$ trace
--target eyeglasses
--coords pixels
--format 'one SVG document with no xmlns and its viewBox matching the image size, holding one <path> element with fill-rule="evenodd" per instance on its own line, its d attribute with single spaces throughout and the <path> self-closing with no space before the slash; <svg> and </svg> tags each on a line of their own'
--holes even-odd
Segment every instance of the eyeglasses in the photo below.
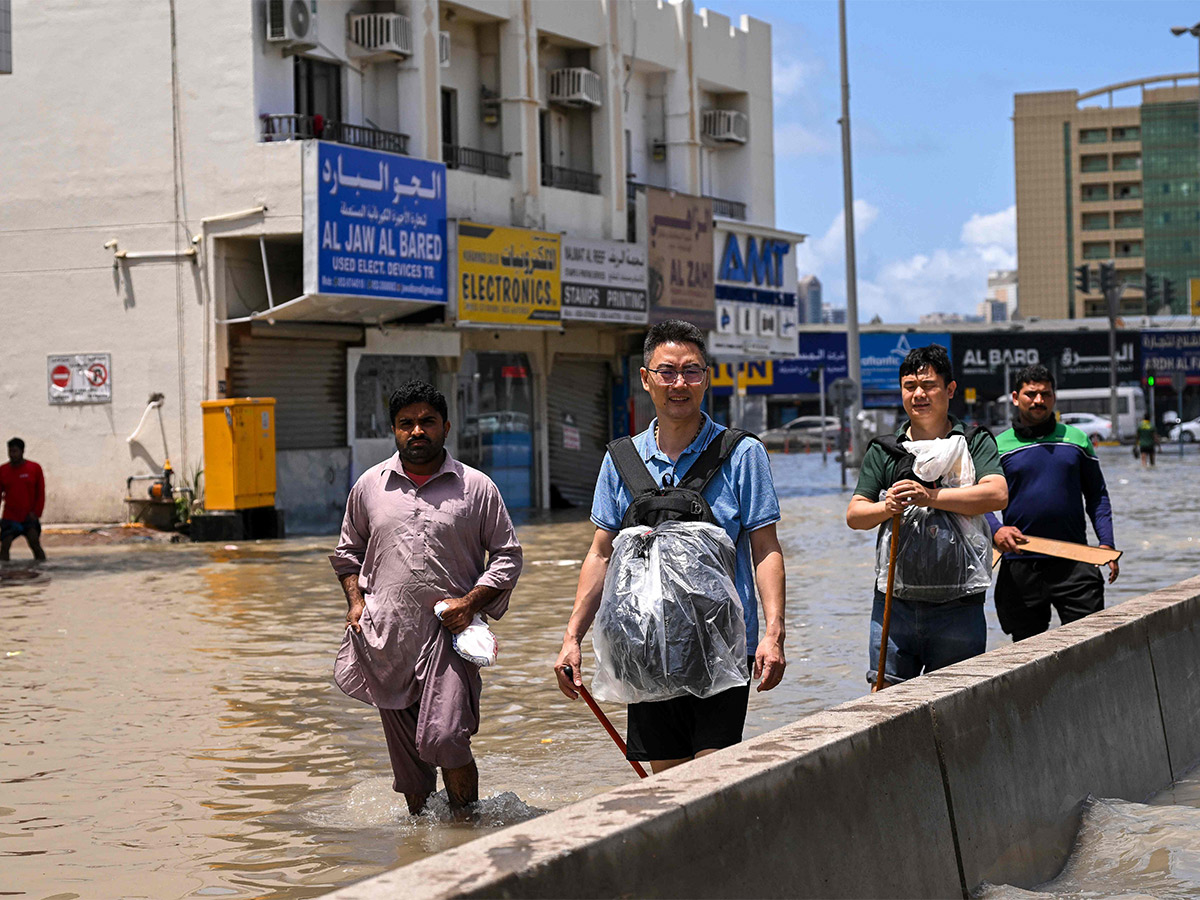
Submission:
<svg viewBox="0 0 1200 900">
<path fill-rule="evenodd" d="M 687 366 L 680 370 L 664 366 L 646 370 L 654 373 L 663 385 L 673 385 L 681 375 L 686 384 L 698 384 L 704 381 L 708 369 L 700 366 Z"/>
</svg>

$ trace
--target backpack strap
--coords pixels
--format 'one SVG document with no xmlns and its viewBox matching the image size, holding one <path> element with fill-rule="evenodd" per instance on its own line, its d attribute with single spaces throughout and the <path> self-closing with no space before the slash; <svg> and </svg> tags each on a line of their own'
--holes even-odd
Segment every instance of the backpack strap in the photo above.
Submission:
<svg viewBox="0 0 1200 900">
<path fill-rule="evenodd" d="M 679 485 L 703 494 L 712 479 L 732 454 L 734 450 L 743 438 L 755 436 L 750 432 L 735 428 L 726 428 L 717 439 L 712 440 L 688 470 Z"/>
<path fill-rule="evenodd" d="M 657 490 L 658 486 L 633 442 L 631 437 L 625 436 L 609 442 L 607 448 L 619 475 L 634 497 L 647 492 Z"/>
<path fill-rule="evenodd" d="M 894 434 L 887 434 L 874 437 L 868 446 L 868 450 L 871 444 L 877 445 L 891 458 L 895 460 L 901 460 L 910 455 L 910 453 L 902 447 L 899 438 Z"/>
</svg>

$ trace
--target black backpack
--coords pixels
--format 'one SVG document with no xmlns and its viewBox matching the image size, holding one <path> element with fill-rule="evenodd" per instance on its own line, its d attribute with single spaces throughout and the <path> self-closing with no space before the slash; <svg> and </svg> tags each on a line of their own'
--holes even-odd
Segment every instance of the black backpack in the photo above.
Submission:
<svg viewBox="0 0 1200 900">
<path fill-rule="evenodd" d="M 659 488 L 630 437 L 619 438 L 609 443 L 607 449 L 621 478 L 634 496 L 621 521 L 621 529 L 637 525 L 652 527 L 666 521 L 699 521 L 717 525 L 716 519 L 702 493 L 742 439 L 755 435 L 740 429 L 730 428 L 725 430 L 705 448 L 677 485 Z"/>
<path fill-rule="evenodd" d="M 875 437 L 868 446 L 868 451 L 871 444 L 878 445 L 896 464 L 892 480 L 892 484 L 902 480 L 915 480 L 929 488 L 935 487 L 937 483 L 926 481 L 917 477 L 912 469 L 916 457 L 903 446 L 905 442 L 901 437 L 894 434 Z M 995 440 L 990 431 L 985 426 L 977 425 L 965 430 L 965 439 L 969 449 L 972 441 L 977 434 L 982 431 Z"/>
</svg>

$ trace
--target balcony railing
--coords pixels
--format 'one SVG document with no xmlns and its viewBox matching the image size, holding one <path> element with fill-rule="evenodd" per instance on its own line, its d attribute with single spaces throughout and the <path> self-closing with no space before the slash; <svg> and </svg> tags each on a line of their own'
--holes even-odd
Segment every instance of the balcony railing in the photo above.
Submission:
<svg viewBox="0 0 1200 900">
<path fill-rule="evenodd" d="M 262 140 L 266 142 L 305 139 L 318 139 L 406 155 L 409 135 L 330 120 L 318 115 L 282 114 L 262 114 L 263 130 Z"/>
<path fill-rule="evenodd" d="M 600 194 L 600 175 L 585 171 L 542 164 L 541 171 L 541 185 L 594 194 Z"/>
<path fill-rule="evenodd" d="M 444 162 L 449 169 L 459 169 L 476 172 L 480 174 L 504 178 L 510 177 L 508 156 L 451 144 L 443 143 L 442 148 Z"/>
<path fill-rule="evenodd" d="M 747 218 L 746 204 L 742 202 L 719 198 L 715 197 L 711 197 L 714 216 L 735 219 L 743 221 Z"/>
</svg>

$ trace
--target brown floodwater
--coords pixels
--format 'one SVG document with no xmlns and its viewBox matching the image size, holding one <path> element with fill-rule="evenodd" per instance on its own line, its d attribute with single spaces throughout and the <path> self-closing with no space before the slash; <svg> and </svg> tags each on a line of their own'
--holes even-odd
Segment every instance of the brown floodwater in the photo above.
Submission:
<svg viewBox="0 0 1200 900">
<path fill-rule="evenodd" d="M 636 778 L 582 703 L 567 702 L 555 688 L 551 672 L 592 528 L 581 513 L 530 518 L 519 526 L 527 563 L 508 615 L 497 624 L 500 664 L 484 673 L 483 726 L 474 744 L 481 774 L 482 813 L 479 825 L 449 823 L 438 801 L 428 815 L 413 820 L 392 790 L 377 712 L 342 695 L 331 682 L 332 662 L 342 635 L 344 600 L 325 558 L 333 538 L 303 538 L 237 545 L 157 545 L 63 548 L 40 570 L 29 569 L 20 543 L 0 578 L 0 895 L 52 898 L 310 897 L 460 843 L 481 832 L 553 809 Z M 837 465 L 814 455 L 772 456 L 783 512 L 780 533 L 788 565 L 788 671 L 779 689 L 751 696 L 747 737 L 865 693 L 867 623 L 871 597 L 873 535 L 847 530 Z M 1100 451 L 1115 507 L 1117 544 L 1125 549 L 1120 580 L 1107 594 L 1112 604 L 1196 574 L 1200 519 L 1195 488 L 1200 456 L 1163 453 L 1157 470 L 1141 471 L 1124 448 Z M 1200 835 L 1198 790 L 1184 785 L 1166 807 L 1138 807 L 1138 815 L 1174 815 L 1164 850 L 1135 828 L 1101 823 L 1096 832 L 1125 834 L 1146 856 L 1194 853 Z M 989 647 L 1007 643 L 989 611 Z M 620 708 L 609 709 L 619 729 L 624 725 Z M 1094 858 L 1111 858 L 1103 843 Z"/>
</svg>

